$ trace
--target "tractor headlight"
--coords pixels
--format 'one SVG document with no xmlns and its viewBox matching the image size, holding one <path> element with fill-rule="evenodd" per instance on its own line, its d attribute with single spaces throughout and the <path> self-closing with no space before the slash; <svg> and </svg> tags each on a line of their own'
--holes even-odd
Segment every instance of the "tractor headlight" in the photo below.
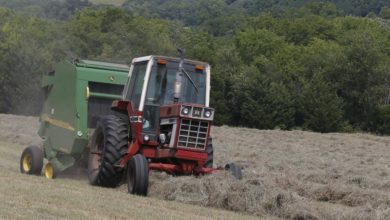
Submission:
<svg viewBox="0 0 390 220">
<path fill-rule="evenodd" d="M 182 110 L 182 114 L 184 115 L 188 115 L 190 112 L 190 107 L 186 106 L 183 106 Z"/>
<path fill-rule="evenodd" d="M 204 117 L 206 118 L 210 118 L 212 114 L 212 111 L 208 109 L 207 108 L 204 112 Z"/>
</svg>

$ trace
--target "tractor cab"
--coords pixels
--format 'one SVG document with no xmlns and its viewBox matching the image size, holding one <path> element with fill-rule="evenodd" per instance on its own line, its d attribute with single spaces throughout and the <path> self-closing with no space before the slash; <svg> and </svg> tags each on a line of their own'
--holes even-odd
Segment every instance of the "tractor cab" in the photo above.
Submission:
<svg viewBox="0 0 390 220">
<path fill-rule="evenodd" d="M 123 93 L 123 99 L 130 101 L 133 109 L 133 116 L 141 116 L 142 124 L 142 136 L 140 142 L 149 145 L 160 145 L 164 147 L 174 148 L 178 147 L 187 148 L 193 150 L 205 150 L 209 128 L 208 127 L 208 122 L 213 120 L 214 110 L 209 107 L 210 83 L 210 68 L 208 64 L 200 62 L 176 58 L 157 56 L 148 56 L 134 59 L 131 66 L 130 71 L 129 78 Z M 181 135 L 176 133 L 179 124 L 191 126 L 187 129 L 194 129 L 185 136 L 182 130 Z M 207 129 L 200 129 L 200 126 L 207 127 Z M 197 120 L 190 124 L 192 119 Z M 194 126 L 196 122 L 199 126 Z M 180 140 L 175 140 L 179 136 Z M 203 123 L 199 121 L 207 121 Z"/>
</svg>

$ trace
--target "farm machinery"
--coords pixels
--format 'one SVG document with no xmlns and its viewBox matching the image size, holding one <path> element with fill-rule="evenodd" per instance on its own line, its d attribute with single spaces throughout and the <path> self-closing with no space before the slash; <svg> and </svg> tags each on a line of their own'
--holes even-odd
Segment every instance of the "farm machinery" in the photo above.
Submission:
<svg viewBox="0 0 390 220">
<path fill-rule="evenodd" d="M 210 67 L 207 63 L 184 59 L 182 53 L 180 58 L 153 55 L 133 59 L 131 66 L 89 61 L 61 62 L 52 73 L 43 77 L 43 87 L 45 91 L 45 102 L 40 119 L 41 123 L 39 134 L 43 140 L 43 149 L 32 145 L 23 151 L 20 161 L 20 169 L 22 173 L 33 174 L 40 174 L 43 166 L 43 158 L 47 159 L 43 174 L 48 178 L 55 178 L 56 174 L 74 165 L 76 160 L 88 159 L 88 177 L 91 184 L 108 187 L 117 187 L 124 179 L 127 183 L 129 193 L 140 195 L 147 195 L 149 179 L 149 170 L 159 170 L 175 175 L 197 175 L 208 174 L 220 169 L 229 169 L 236 178 L 241 178 L 241 166 L 232 163 L 223 168 L 213 166 L 213 146 L 209 131 L 216 111 L 209 106 L 210 88 Z"/>
</svg>

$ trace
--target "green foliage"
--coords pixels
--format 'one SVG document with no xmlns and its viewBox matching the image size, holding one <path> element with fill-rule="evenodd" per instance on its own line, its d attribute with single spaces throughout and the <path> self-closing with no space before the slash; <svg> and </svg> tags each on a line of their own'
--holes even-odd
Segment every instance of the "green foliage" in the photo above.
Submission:
<svg viewBox="0 0 390 220">
<path fill-rule="evenodd" d="M 339 94 L 343 99 L 348 101 L 345 104 L 345 109 L 348 114 L 346 118 L 352 123 L 363 128 L 366 126 L 367 121 L 374 110 L 380 105 L 387 92 L 387 84 L 388 72 L 387 70 L 389 58 L 389 41 L 383 32 L 378 27 L 375 23 L 363 20 L 360 24 L 360 28 L 354 28 L 347 31 L 345 35 L 340 36 L 339 41 L 344 47 L 345 64 L 341 67 L 342 76 L 339 76 L 338 82 L 340 83 Z"/>
<path fill-rule="evenodd" d="M 24 13 L 29 16 L 31 15 L 43 18 L 47 18 L 54 19 L 64 20 L 68 18 L 73 15 L 76 11 L 92 5 L 86 0 L 11 0 L 13 1 L 5 0 L 0 0 L 0 7 L 5 7 L 15 9 Z"/>
<path fill-rule="evenodd" d="M 132 58 L 149 54 L 159 54 L 176 56 L 176 47 L 186 48 L 186 57 L 209 62 L 212 66 L 212 82 L 211 105 L 217 109 L 216 123 L 268 129 L 278 128 L 287 129 L 298 127 L 323 132 L 363 130 L 388 133 L 388 108 L 386 104 L 390 82 L 389 68 L 390 62 L 390 28 L 387 15 L 389 3 L 381 0 L 348 2 L 335 0 L 313 2 L 304 0 L 292 1 L 240 0 L 233 1 L 215 0 L 210 1 L 172 0 L 125 1 L 123 8 L 108 6 L 93 6 L 87 1 L 78 0 L 44 1 L 31 1 L 29 8 L 25 4 L 27 0 L 9 1 L 0 0 L 0 4 L 13 8 L 19 12 L 0 7 L 0 91 L 3 95 L 0 99 L 0 112 L 34 114 L 40 111 L 40 75 L 49 70 L 52 63 L 64 58 L 84 58 L 129 63 Z M 383 17 L 367 18 L 343 16 L 350 13 L 365 16 L 370 12 Z"/>
<path fill-rule="evenodd" d="M 316 74 L 303 87 L 302 99 L 302 103 L 304 111 L 304 117 L 305 119 L 304 126 L 309 129 L 315 131 L 324 132 L 338 131 L 342 122 L 342 99 L 337 96 L 336 92 L 328 82 L 320 74 Z"/>
<path fill-rule="evenodd" d="M 378 132 L 378 133 L 390 135 L 390 105 L 388 104 L 386 105 L 380 106 L 372 115 L 370 126 L 370 130 Z"/>
<path fill-rule="evenodd" d="M 352 1 L 336 0 L 320 0 L 316 1 L 304 0 L 285 1 L 275 0 L 202 0 L 198 1 L 188 0 L 149 0 L 145 1 L 139 0 L 128 0 L 122 5 L 133 14 L 151 17 L 157 17 L 174 20 L 180 20 L 186 25 L 196 26 L 201 25 L 217 18 L 242 15 L 249 15 L 254 16 L 264 12 L 271 12 L 278 16 L 284 16 L 287 11 L 288 16 L 297 15 L 301 15 L 313 14 L 325 17 L 333 17 L 339 15 L 344 15 L 367 16 L 370 12 L 378 15 L 383 7 L 390 7 L 390 2 L 387 0 L 356 0 Z"/>
<path fill-rule="evenodd" d="M 248 29 L 238 34 L 237 39 L 237 49 L 238 47 L 242 58 L 245 63 L 251 63 L 257 56 L 261 55 L 265 57 L 271 57 L 274 53 L 278 53 L 285 45 L 284 40 L 276 34 L 270 31 L 263 29 L 258 29 L 256 30 L 252 29 Z"/>
<path fill-rule="evenodd" d="M 106 60 L 110 60 L 118 62 L 130 62 L 132 57 L 141 56 L 148 54 L 163 54 L 170 55 L 174 53 L 175 47 L 171 39 L 171 34 L 170 30 L 175 27 L 171 24 L 163 20 L 151 19 L 146 19 L 142 17 L 132 17 L 123 10 L 109 7 L 102 10 L 87 9 L 79 12 L 65 24 L 65 28 L 69 34 L 69 43 L 73 52 L 82 57 L 93 59 Z"/>
<path fill-rule="evenodd" d="M 390 7 L 382 7 L 381 11 L 380 12 L 379 16 L 384 19 L 390 19 Z"/>
<path fill-rule="evenodd" d="M 1 22 L 0 35 L 0 54 L 1 59 L 0 68 L 1 84 L 0 89 L 2 96 L 0 103 L 0 111 L 8 113 L 24 113 L 29 112 L 37 113 L 40 107 L 39 98 L 40 100 L 40 77 L 43 72 L 47 71 L 54 58 L 51 55 L 55 47 L 60 47 L 52 41 L 55 37 L 54 25 L 32 17 L 26 18 L 17 15 L 8 9 L 0 8 L 0 18 Z"/>
</svg>

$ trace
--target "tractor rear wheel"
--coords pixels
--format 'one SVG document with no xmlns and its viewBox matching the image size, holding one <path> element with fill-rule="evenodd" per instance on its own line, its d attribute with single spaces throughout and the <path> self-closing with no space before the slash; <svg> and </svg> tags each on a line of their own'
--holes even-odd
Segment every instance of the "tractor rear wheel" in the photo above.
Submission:
<svg viewBox="0 0 390 220">
<path fill-rule="evenodd" d="M 20 160 L 20 172 L 22 173 L 29 174 L 40 175 L 42 170 L 43 164 L 43 152 L 39 147 L 35 146 L 30 146 L 26 148 L 23 150 Z"/>
<path fill-rule="evenodd" d="M 128 191 L 129 193 L 139 195 L 146 196 L 148 191 L 149 179 L 149 170 L 148 163 L 146 159 L 143 155 L 139 154 L 136 154 L 136 155 L 132 157 L 128 163 L 127 174 L 127 179 Z"/>
<path fill-rule="evenodd" d="M 90 150 L 88 162 L 88 174 L 89 180 L 92 185 L 97 185 L 107 187 L 115 187 L 119 185 L 123 176 L 124 169 L 118 166 L 121 159 L 127 154 L 128 146 L 128 123 L 124 120 L 117 116 L 111 115 L 102 118 L 97 122 L 97 126 L 93 135 L 90 147 Z"/>
<path fill-rule="evenodd" d="M 213 166 L 213 149 L 212 138 L 209 138 L 207 147 L 206 151 L 207 150 L 208 157 L 205 163 L 204 167 L 208 168 L 212 168 Z"/>
</svg>

